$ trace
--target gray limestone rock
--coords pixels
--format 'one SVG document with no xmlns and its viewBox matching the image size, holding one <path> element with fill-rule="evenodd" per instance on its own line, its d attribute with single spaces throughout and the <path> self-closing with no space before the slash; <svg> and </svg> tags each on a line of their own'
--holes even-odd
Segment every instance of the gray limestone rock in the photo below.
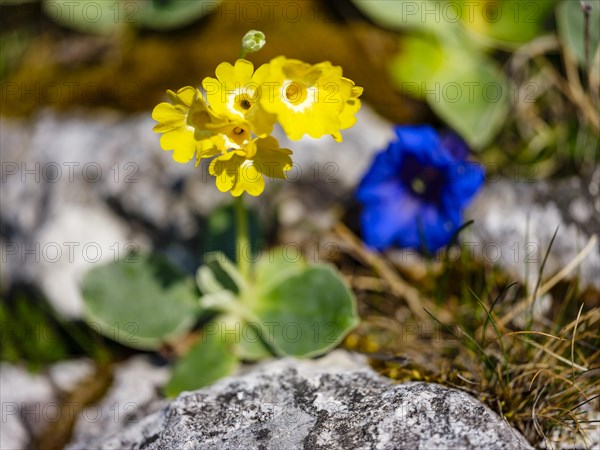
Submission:
<svg viewBox="0 0 600 450">
<path fill-rule="evenodd" d="M 80 383 L 84 380 L 93 376 L 95 372 L 95 364 L 91 359 L 85 358 L 80 359 L 64 360 L 50 365 L 47 370 L 47 375 L 55 390 L 59 393 L 63 394 L 71 391 Z"/>
<path fill-rule="evenodd" d="M 2 421 L 0 425 L 0 450 L 18 450 L 32 448 L 32 443 L 39 437 L 41 432 L 53 426 L 67 415 L 71 414 L 77 404 L 63 404 L 65 394 L 70 393 L 81 381 L 94 375 L 94 363 L 88 359 L 75 359 L 58 362 L 49 366 L 42 373 L 31 373 L 21 366 L 8 363 L 0 363 L 0 402 L 2 406 Z M 79 414 L 73 436 L 78 439 L 90 439 L 98 435 L 119 430 L 127 424 L 135 423 L 150 413 L 158 410 L 163 400 L 158 389 L 165 384 L 169 376 L 168 366 L 156 366 L 147 355 L 137 355 L 118 365 L 114 371 L 114 380 L 107 393 L 98 404 L 86 406 Z"/>
<path fill-rule="evenodd" d="M 35 435 L 57 416 L 57 399 L 50 380 L 44 375 L 30 373 L 23 367 L 3 362 L 0 366 L 0 401 L 2 409 L 2 419 L 0 437 L 0 449 L 15 450 L 28 448 Z"/>
<path fill-rule="evenodd" d="M 244 374 L 224 379 L 206 389 L 183 393 L 177 398 L 138 422 L 113 433 L 108 432 L 93 439 L 74 442 L 68 450 L 122 449 L 156 449 L 189 450 L 212 449 L 332 449 L 473 449 L 531 449 L 523 437 L 489 409 L 468 394 L 436 384 L 420 383 L 395 384 L 380 376 L 358 361 L 350 361 L 337 351 L 330 356 L 316 361 L 300 361 L 291 358 L 263 364 Z"/>
<path fill-rule="evenodd" d="M 142 418 L 159 409 L 163 400 L 160 394 L 160 389 L 167 381 L 169 377 L 169 368 L 165 366 L 158 366 L 152 363 L 151 359 L 145 355 L 137 355 L 118 365 L 115 369 L 113 382 L 107 393 L 98 404 L 89 407 L 89 411 L 85 410 L 79 415 L 73 434 L 73 439 L 79 441 L 91 441 L 99 436 L 118 432 L 126 426 L 140 422 Z"/>
<path fill-rule="evenodd" d="M 573 177 L 551 183 L 539 180 L 530 183 L 516 182 L 506 179 L 501 179 L 486 186 L 471 208 L 470 216 L 475 222 L 466 235 L 474 254 L 491 262 L 499 264 L 517 280 L 534 287 L 545 255 L 549 251 L 543 274 L 543 280 L 567 266 L 586 245 L 594 234 L 598 235 L 600 230 L 600 168 L 596 168 L 593 174 L 586 179 Z M 596 243 L 591 252 L 567 278 L 579 276 L 582 289 L 590 285 L 600 290 L 600 242 Z M 559 229 L 551 248 L 550 244 L 553 234 Z"/>
</svg>

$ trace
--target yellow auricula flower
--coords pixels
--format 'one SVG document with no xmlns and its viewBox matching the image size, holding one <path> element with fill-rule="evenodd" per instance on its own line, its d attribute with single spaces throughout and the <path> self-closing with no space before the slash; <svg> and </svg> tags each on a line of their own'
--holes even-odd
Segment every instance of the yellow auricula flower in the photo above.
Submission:
<svg viewBox="0 0 600 450">
<path fill-rule="evenodd" d="M 217 78 L 207 77 L 202 82 L 208 102 L 216 113 L 234 120 L 246 120 L 251 126 L 253 132 L 260 137 L 265 137 L 272 132 L 276 117 L 266 112 L 259 103 L 261 91 L 259 83 L 254 79 L 254 75 L 261 77 L 261 73 L 268 69 L 264 64 L 255 73 L 253 64 L 249 61 L 239 58 L 234 65 L 224 62 L 218 65 L 215 72 Z"/>
<path fill-rule="evenodd" d="M 338 142 L 342 140 L 340 131 L 351 127 L 356 121 L 355 115 L 361 106 L 360 97 L 362 90 L 351 80 L 342 76 L 342 69 L 327 62 L 311 65 L 301 61 L 280 56 L 254 70 L 253 63 L 240 58 L 233 65 L 226 62 L 219 64 L 215 72 L 216 78 L 206 77 L 202 84 L 207 96 L 205 100 L 198 89 L 187 86 L 175 92 L 167 91 L 170 103 L 164 102 L 155 107 L 152 116 L 158 123 L 154 128 L 155 132 L 163 133 L 159 142 L 164 150 L 173 150 L 173 159 L 183 164 L 196 157 L 196 165 L 204 158 L 214 158 L 209 167 L 209 173 L 215 176 L 218 189 L 239 197 L 244 191 L 254 196 L 260 195 L 265 189 L 265 177 L 282 178 L 292 168 L 291 150 L 279 147 L 277 140 L 270 136 L 274 123 L 279 122 L 290 139 L 297 140 L 306 134 L 316 139 L 328 133 Z"/>
<path fill-rule="evenodd" d="M 153 111 L 152 116 L 158 123 L 153 130 L 159 133 L 163 133 L 160 140 L 161 147 L 166 151 L 173 150 L 173 159 L 180 163 L 188 163 L 197 153 L 197 159 L 202 155 L 218 152 L 217 145 L 223 145 L 222 139 L 217 139 L 217 130 L 221 129 L 227 125 L 227 120 L 219 117 L 212 112 L 202 99 L 199 90 L 189 86 L 179 89 L 177 93 L 168 90 L 167 95 L 171 103 L 163 102 L 156 106 Z"/>
<path fill-rule="evenodd" d="M 252 142 L 251 129 L 249 122 L 243 121 L 229 121 L 218 123 L 208 124 L 206 128 L 215 134 L 210 140 L 215 144 L 215 148 L 208 151 L 201 155 L 203 157 L 209 157 L 224 153 L 231 149 L 238 150 L 243 149 Z"/>
<path fill-rule="evenodd" d="M 239 196 L 244 192 L 256 197 L 265 190 L 265 177 L 285 179 L 285 172 L 292 168 L 291 150 L 284 148 L 280 148 L 276 138 L 270 137 L 255 139 L 243 149 L 230 150 L 224 154 L 213 159 L 209 167 L 209 174 L 216 176 L 216 187 L 223 192 L 229 191 L 233 196 Z"/>
<path fill-rule="evenodd" d="M 262 68 L 254 74 L 254 79 L 261 83 L 261 92 L 260 103 L 267 112 L 275 114 L 289 138 L 293 140 L 298 140 L 305 134 L 315 138 L 328 134 L 333 135 L 339 132 L 342 126 L 341 115 L 346 106 L 346 102 L 352 97 L 352 82 L 342 76 L 342 69 L 338 66 L 334 66 L 329 62 L 324 62 L 313 65 L 294 59 L 288 59 L 281 56 L 272 60 L 265 69 Z"/>
</svg>

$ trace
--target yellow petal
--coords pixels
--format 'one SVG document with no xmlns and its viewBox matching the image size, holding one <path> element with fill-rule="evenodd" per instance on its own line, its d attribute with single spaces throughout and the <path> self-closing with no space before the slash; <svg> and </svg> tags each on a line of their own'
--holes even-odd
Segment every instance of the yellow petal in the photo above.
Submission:
<svg viewBox="0 0 600 450">
<path fill-rule="evenodd" d="M 201 158 L 209 158 L 217 155 L 221 153 L 221 152 L 215 145 L 214 141 L 210 138 L 201 140 L 196 142 L 196 167 L 200 162 Z"/>
<path fill-rule="evenodd" d="M 209 173 L 215 176 L 216 187 L 222 192 L 226 192 L 232 189 L 234 185 L 237 173 L 237 167 L 239 163 L 236 158 L 232 159 L 234 156 L 231 151 L 230 153 L 214 159 L 209 166 Z"/>
<path fill-rule="evenodd" d="M 183 128 L 179 128 L 179 129 L 167 132 L 161 136 L 160 143 L 162 148 L 167 151 L 169 150 L 173 150 L 173 158 L 176 162 L 185 163 L 193 158 L 196 150 L 196 142 L 193 136 L 193 132 Z"/>
<path fill-rule="evenodd" d="M 190 109 L 195 99 L 199 97 L 199 93 L 196 88 L 189 86 L 185 87 L 181 88 L 175 93 L 169 90 L 167 91 L 167 95 L 170 101 L 175 105 L 181 105 L 186 107 Z"/>
<path fill-rule="evenodd" d="M 286 148 L 280 148 L 276 139 L 270 136 L 264 139 L 258 139 L 256 142 L 257 149 L 253 164 L 259 172 L 271 178 L 285 178 L 285 172 L 292 168 L 292 161 L 290 156 L 293 152 Z"/>
<path fill-rule="evenodd" d="M 257 104 L 252 107 L 247 116 L 247 119 L 250 123 L 253 132 L 260 137 L 266 137 L 272 133 L 274 124 L 277 122 L 277 116 L 269 113 L 264 110 L 260 104 Z"/>
<path fill-rule="evenodd" d="M 164 102 L 157 105 L 152 112 L 152 118 L 159 123 L 153 128 L 153 131 L 158 132 L 164 132 L 173 130 L 182 126 L 185 124 L 186 114 L 169 103 Z"/>
<path fill-rule="evenodd" d="M 259 196 L 264 190 L 265 186 L 265 182 L 262 175 L 250 160 L 245 160 L 239 167 L 235 185 L 231 191 L 231 195 L 238 196 L 245 192 L 252 196 Z"/>
<path fill-rule="evenodd" d="M 219 81 L 226 83 L 227 89 L 234 89 L 238 87 L 243 87 L 249 80 L 250 82 L 254 69 L 253 64 L 249 61 L 242 59 L 238 59 L 233 67 L 229 62 L 224 62 L 218 65 L 215 71 L 215 73 Z"/>
</svg>

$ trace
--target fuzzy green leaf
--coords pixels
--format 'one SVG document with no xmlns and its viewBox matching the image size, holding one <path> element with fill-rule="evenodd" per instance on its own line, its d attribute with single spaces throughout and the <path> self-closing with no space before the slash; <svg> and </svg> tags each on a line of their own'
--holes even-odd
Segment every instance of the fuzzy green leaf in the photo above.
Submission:
<svg viewBox="0 0 600 450">
<path fill-rule="evenodd" d="M 181 273 L 165 259 L 157 255 L 140 255 L 96 268 L 86 274 L 83 283 L 83 293 L 86 319 L 93 328 L 114 340 L 131 347 L 143 349 L 156 349 L 166 342 L 189 331 L 196 321 L 200 311 L 197 291 L 191 278 Z"/>
<path fill-rule="evenodd" d="M 227 375 L 231 374 L 238 366 L 238 358 L 232 353 L 233 342 L 236 338 L 226 332 L 230 327 L 230 325 L 225 326 L 223 323 L 209 322 L 205 327 L 201 338 L 175 366 L 172 376 L 165 389 L 166 396 L 173 397 L 184 391 L 188 391 L 198 389 L 208 385 Z M 235 324 L 231 324 L 233 330 Z"/>
<path fill-rule="evenodd" d="M 214 252 L 206 255 L 204 263 L 198 270 L 196 279 L 199 289 L 205 294 L 214 293 L 223 290 L 228 290 L 235 294 L 239 293 L 240 289 L 247 284 L 232 261 L 227 258 L 222 252 Z"/>
<path fill-rule="evenodd" d="M 355 300 L 354 296 L 339 273 L 332 266 L 321 264 L 309 266 L 298 265 L 301 270 L 287 270 L 287 276 L 278 277 L 275 283 L 269 285 L 266 290 L 259 290 L 250 310 L 260 321 L 263 327 L 263 336 L 268 340 L 268 344 L 279 354 L 306 357 L 322 354 L 338 345 L 348 332 L 358 324 Z"/>
</svg>

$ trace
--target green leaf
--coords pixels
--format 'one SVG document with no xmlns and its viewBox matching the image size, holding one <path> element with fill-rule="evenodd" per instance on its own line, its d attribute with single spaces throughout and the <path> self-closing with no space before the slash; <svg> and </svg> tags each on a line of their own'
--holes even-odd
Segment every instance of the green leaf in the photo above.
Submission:
<svg viewBox="0 0 600 450">
<path fill-rule="evenodd" d="M 204 265 L 199 268 L 197 274 L 197 284 L 201 291 L 206 294 L 218 292 L 222 290 L 227 290 L 237 294 L 246 285 L 246 281 L 239 272 L 235 265 L 221 252 L 215 252 L 210 254 L 206 255 Z"/>
<path fill-rule="evenodd" d="M 139 20 L 142 25 L 146 27 L 158 30 L 168 30 L 187 26 L 205 15 L 216 11 L 220 0 L 158 0 L 150 1 L 146 0 L 138 3 L 140 5 L 139 16 Z"/>
<path fill-rule="evenodd" d="M 556 9 L 556 16 L 559 36 L 563 44 L 568 50 L 574 54 L 579 64 L 585 65 L 585 45 L 584 22 L 584 14 L 579 1 L 567 0 L 560 3 Z M 590 60 L 593 61 L 597 51 L 600 41 L 600 28 L 598 25 L 600 22 L 600 0 L 588 0 L 592 9 L 589 21 L 589 50 Z"/>
<path fill-rule="evenodd" d="M 500 3 L 496 0 L 487 0 L 474 2 L 470 0 L 463 0 L 455 3 L 455 11 L 461 11 L 461 22 L 465 28 L 476 35 L 482 36 L 488 40 L 487 45 L 492 46 L 500 44 L 504 46 L 515 46 L 529 41 L 543 32 L 543 24 L 555 6 L 557 0 L 537 0 L 533 1 L 513 0 L 504 0 Z M 450 17 L 450 10 L 440 9 L 440 17 Z"/>
<path fill-rule="evenodd" d="M 527 42 L 541 33 L 543 22 L 556 4 L 556 0 L 539 0 L 526 2 L 522 0 L 482 0 L 475 2 L 468 0 L 421 0 L 417 2 L 413 0 L 352 0 L 360 11 L 380 26 L 395 30 L 414 30 L 433 33 L 446 37 L 449 31 L 456 32 L 461 28 L 467 29 L 476 36 L 483 38 L 479 45 L 493 46 L 494 44 L 511 45 Z"/>
<path fill-rule="evenodd" d="M 204 387 L 233 372 L 237 367 L 239 363 L 232 351 L 233 344 L 231 335 L 226 333 L 230 325 L 233 329 L 235 324 L 231 324 L 225 327 L 214 322 L 209 322 L 205 327 L 201 338 L 175 366 L 172 376 L 165 389 L 166 396 L 173 397 L 185 390 L 189 391 Z"/>
<path fill-rule="evenodd" d="M 265 340 L 268 339 L 262 329 L 260 324 L 244 321 L 242 321 L 238 339 L 234 348 L 234 352 L 239 359 L 251 361 L 256 361 L 274 356 L 269 350 L 265 344 Z"/>
<path fill-rule="evenodd" d="M 423 31 L 439 32 L 441 28 L 448 26 L 454 26 L 454 23 L 450 21 L 435 20 L 434 15 L 426 16 L 434 20 L 424 20 L 423 11 L 436 11 L 437 0 L 420 0 L 418 3 L 413 0 L 353 0 L 354 5 L 363 13 L 379 26 L 395 30 L 411 29 L 417 29 Z"/>
<path fill-rule="evenodd" d="M 114 340 L 131 347 L 143 349 L 156 349 L 166 342 L 189 331 L 196 321 L 200 311 L 197 292 L 192 279 L 181 273 L 165 259 L 157 255 L 140 255 L 96 268 L 86 274 L 83 283 L 83 292 L 86 320 L 98 331 Z"/>
<path fill-rule="evenodd" d="M 402 92 L 425 100 L 437 115 L 464 138 L 472 148 L 479 149 L 491 142 L 503 124 L 509 111 L 508 83 L 496 63 L 464 40 L 464 36 L 456 34 L 451 38 L 443 39 L 431 34 L 418 34 L 403 38 L 401 53 L 392 61 L 390 68 L 392 79 Z"/>
<path fill-rule="evenodd" d="M 508 84 L 496 65 L 490 61 L 474 67 L 466 67 L 462 72 L 457 68 L 452 74 L 444 72 L 440 74 L 440 85 L 438 101 L 427 101 L 434 112 L 463 137 L 473 149 L 480 149 L 491 142 L 504 124 L 509 110 L 508 93 Z"/>
<path fill-rule="evenodd" d="M 119 28 L 126 25 L 161 30 L 167 30 L 187 26 L 207 14 L 214 12 L 218 8 L 219 0 L 151 0 L 135 1 L 81 0 L 77 1 L 67 0 L 43 0 L 43 11 L 49 18 L 62 25 L 84 33 L 105 34 L 113 33 Z"/>
<path fill-rule="evenodd" d="M 110 34 L 128 22 L 124 13 L 125 2 L 82 0 L 77 1 L 67 0 L 44 0 L 42 8 L 47 17 L 61 25 L 84 33 L 99 34 Z M 137 11 L 137 4 L 133 2 L 127 2 L 128 8 L 133 8 Z"/>
<path fill-rule="evenodd" d="M 200 305 L 203 309 L 207 311 L 218 312 L 229 312 L 234 304 L 239 301 L 237 296 L 233 292 L 224 289 L 219 291 L 202 295 L 200 299 Z"/>
<path fill-rule="evenodd" d="M 348 332 L 358 324 L 355 300 L 354 296 L 339 273 L 332 266 L 322 264 L 306 266 L 301 270 L 287 271 L 287 276 L 277 278 L 277 282 L 262 291 L 260 284 L 255 297 L 248 302 L 250 310 L 259 320 L 269 344 L 278 354 L 305 357 L 322 354 L 338 345 Z"/>
<path fill-rule="evenodd" d="M 284 279 L 295 273 L 303 272 L 308 266 L 296 246 L 289 247 L 285 246 L 271 248 L 261 255 L 255 266 L 255 283 L 263 291 L 270 290 L 271 286 L 278 284 Z"/>
<path fill-rule="evenodd" d="M 435 74 L 439 73 L 449 62 L 445 60 L 450 57 L 447 53 L 439 40 L 433 36 L 424 34 L 417 34 L 404 37 L 401 42 L 401 52 L 391 61 L 390 68 L 391 75 L 393 80 L 403 93 L 410 95 L 421 100 L 425 100 L 425 95 L 429 88 L 428 84 L 434 84 L 436 81 Z"/>
</svg>

